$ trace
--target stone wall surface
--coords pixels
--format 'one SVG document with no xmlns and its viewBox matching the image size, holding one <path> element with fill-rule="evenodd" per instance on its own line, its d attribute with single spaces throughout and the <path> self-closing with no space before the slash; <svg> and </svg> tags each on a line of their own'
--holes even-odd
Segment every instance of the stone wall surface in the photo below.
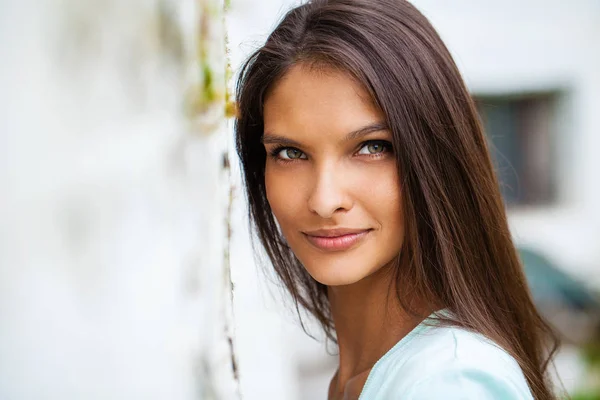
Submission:
<svg viewBox="0 0 600 400">
<path fill-rule="evenodd" d="M 225 113 L 225 42 L 222 0 L 6 0 L 0 3 L 0 127 L 0 398 L 8 400 L 43 399 L 238 399 L 233 352 L 228 237 L 230 190 L 227 156 L 228 125 Z"/>
</svg>

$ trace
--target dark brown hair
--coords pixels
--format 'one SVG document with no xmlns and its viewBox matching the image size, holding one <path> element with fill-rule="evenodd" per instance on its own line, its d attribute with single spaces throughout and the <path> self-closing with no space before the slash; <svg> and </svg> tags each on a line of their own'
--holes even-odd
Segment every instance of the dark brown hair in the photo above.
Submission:
<svg viewBox="0 0 600 400">
<path fill-rule="evenodd" d="M 406 235 L 402 250 L 398 257 L 396 273 L 400 288 L 450 311 L 453 317 L 445 322 L 483 334 L 509 352 L 518 362 L 536 399 L 554 399 L 547 369 L 558 342 L 534 306 L 508 226 L 504 207 L 480 122 L 473 101 L 449 52 L 428 20 L 406 0 L 314 0 L 289 11 L 261 48 L 252 55 L 242 69 L 237 88 L 236 142 L 244 176 L 252 223 L 279 277 L 298 306 L 307 310 L 321 323 L 330 338 L 335 338 L 327 295 L 327 288 L 313 279 L 294 255 L 279 231 L 266 197 L 264 176 L 266 153 L 261 141 L 263 133 L 263 102 L 270 89 L 291 67 L 300 63 L 316 68 L 333 68 L 348 73 L 362 85 L 385 116 L 393 138 L 393 146 L 401 178 Z"/>
</svg>

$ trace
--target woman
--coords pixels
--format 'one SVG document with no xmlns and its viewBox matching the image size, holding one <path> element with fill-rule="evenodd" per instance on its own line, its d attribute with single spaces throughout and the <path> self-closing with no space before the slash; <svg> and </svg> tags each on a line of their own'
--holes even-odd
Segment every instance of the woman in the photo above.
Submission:
<svg viewBox="0 0 600 400">
<path fill-rule="evenodd" d="M 555 347 L 555 338 L 534 307 L 507 224 L 504 207 L 474 104 L 446 47 L 424 16 L 405 0 L 314 0 L 290 11 L 259 50 L 244 65 L 238 84 L 237 150 L 242 163 L 252 223 L 278 275 L 295 301 L 319 320 L 328 336 L 339 344 L 339 367 L 329 387 L 329 399 L 553 399 L 547 368 Z"/>
</svg>

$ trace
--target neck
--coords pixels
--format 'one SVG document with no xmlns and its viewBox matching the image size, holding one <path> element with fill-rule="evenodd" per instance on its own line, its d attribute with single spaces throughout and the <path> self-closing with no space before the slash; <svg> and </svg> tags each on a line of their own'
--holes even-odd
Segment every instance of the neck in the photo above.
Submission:
<svg viewBox="0 0 600 400">
<path fill-rule="evenodd" d="M 380 358 L 400 340 L 422 321 L 423 317 L 415 316 L 408 312 L 401 306 L 391 268 L 385 267 L 368 277 L 352 285 L 328 287 L 328 295 L 339 347 L 339 369 L 332 383 L 343 391 L 347 384 L 355 378 L 360 377 L 365 380 L 370 370 L 376 362 Z M 414 299 L 411 304 L 415 304 Z"/>
</svg>

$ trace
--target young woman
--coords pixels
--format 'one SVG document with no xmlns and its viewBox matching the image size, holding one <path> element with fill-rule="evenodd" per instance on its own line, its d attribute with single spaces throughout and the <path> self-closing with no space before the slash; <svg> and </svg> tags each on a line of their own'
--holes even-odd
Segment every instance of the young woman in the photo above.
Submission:
<svg viewBox="0 0 600 400">
<path fill-rule="evenodd" d="M 290 11 L 259 50 L 245 64 L 238 83 L 237 149 L 242 163 L 252 223 L 278 275 L 297 304 L 310 312 L 339 347 L 339 367 L 329 387 L 329 399 L 554 399 L 547 369 L 556 341 L 534 306 L 507 224 L 505 211 L 476 109 L 449 52 L 425 17 L 404 0 L 313 0 Z"/>
</svg>

